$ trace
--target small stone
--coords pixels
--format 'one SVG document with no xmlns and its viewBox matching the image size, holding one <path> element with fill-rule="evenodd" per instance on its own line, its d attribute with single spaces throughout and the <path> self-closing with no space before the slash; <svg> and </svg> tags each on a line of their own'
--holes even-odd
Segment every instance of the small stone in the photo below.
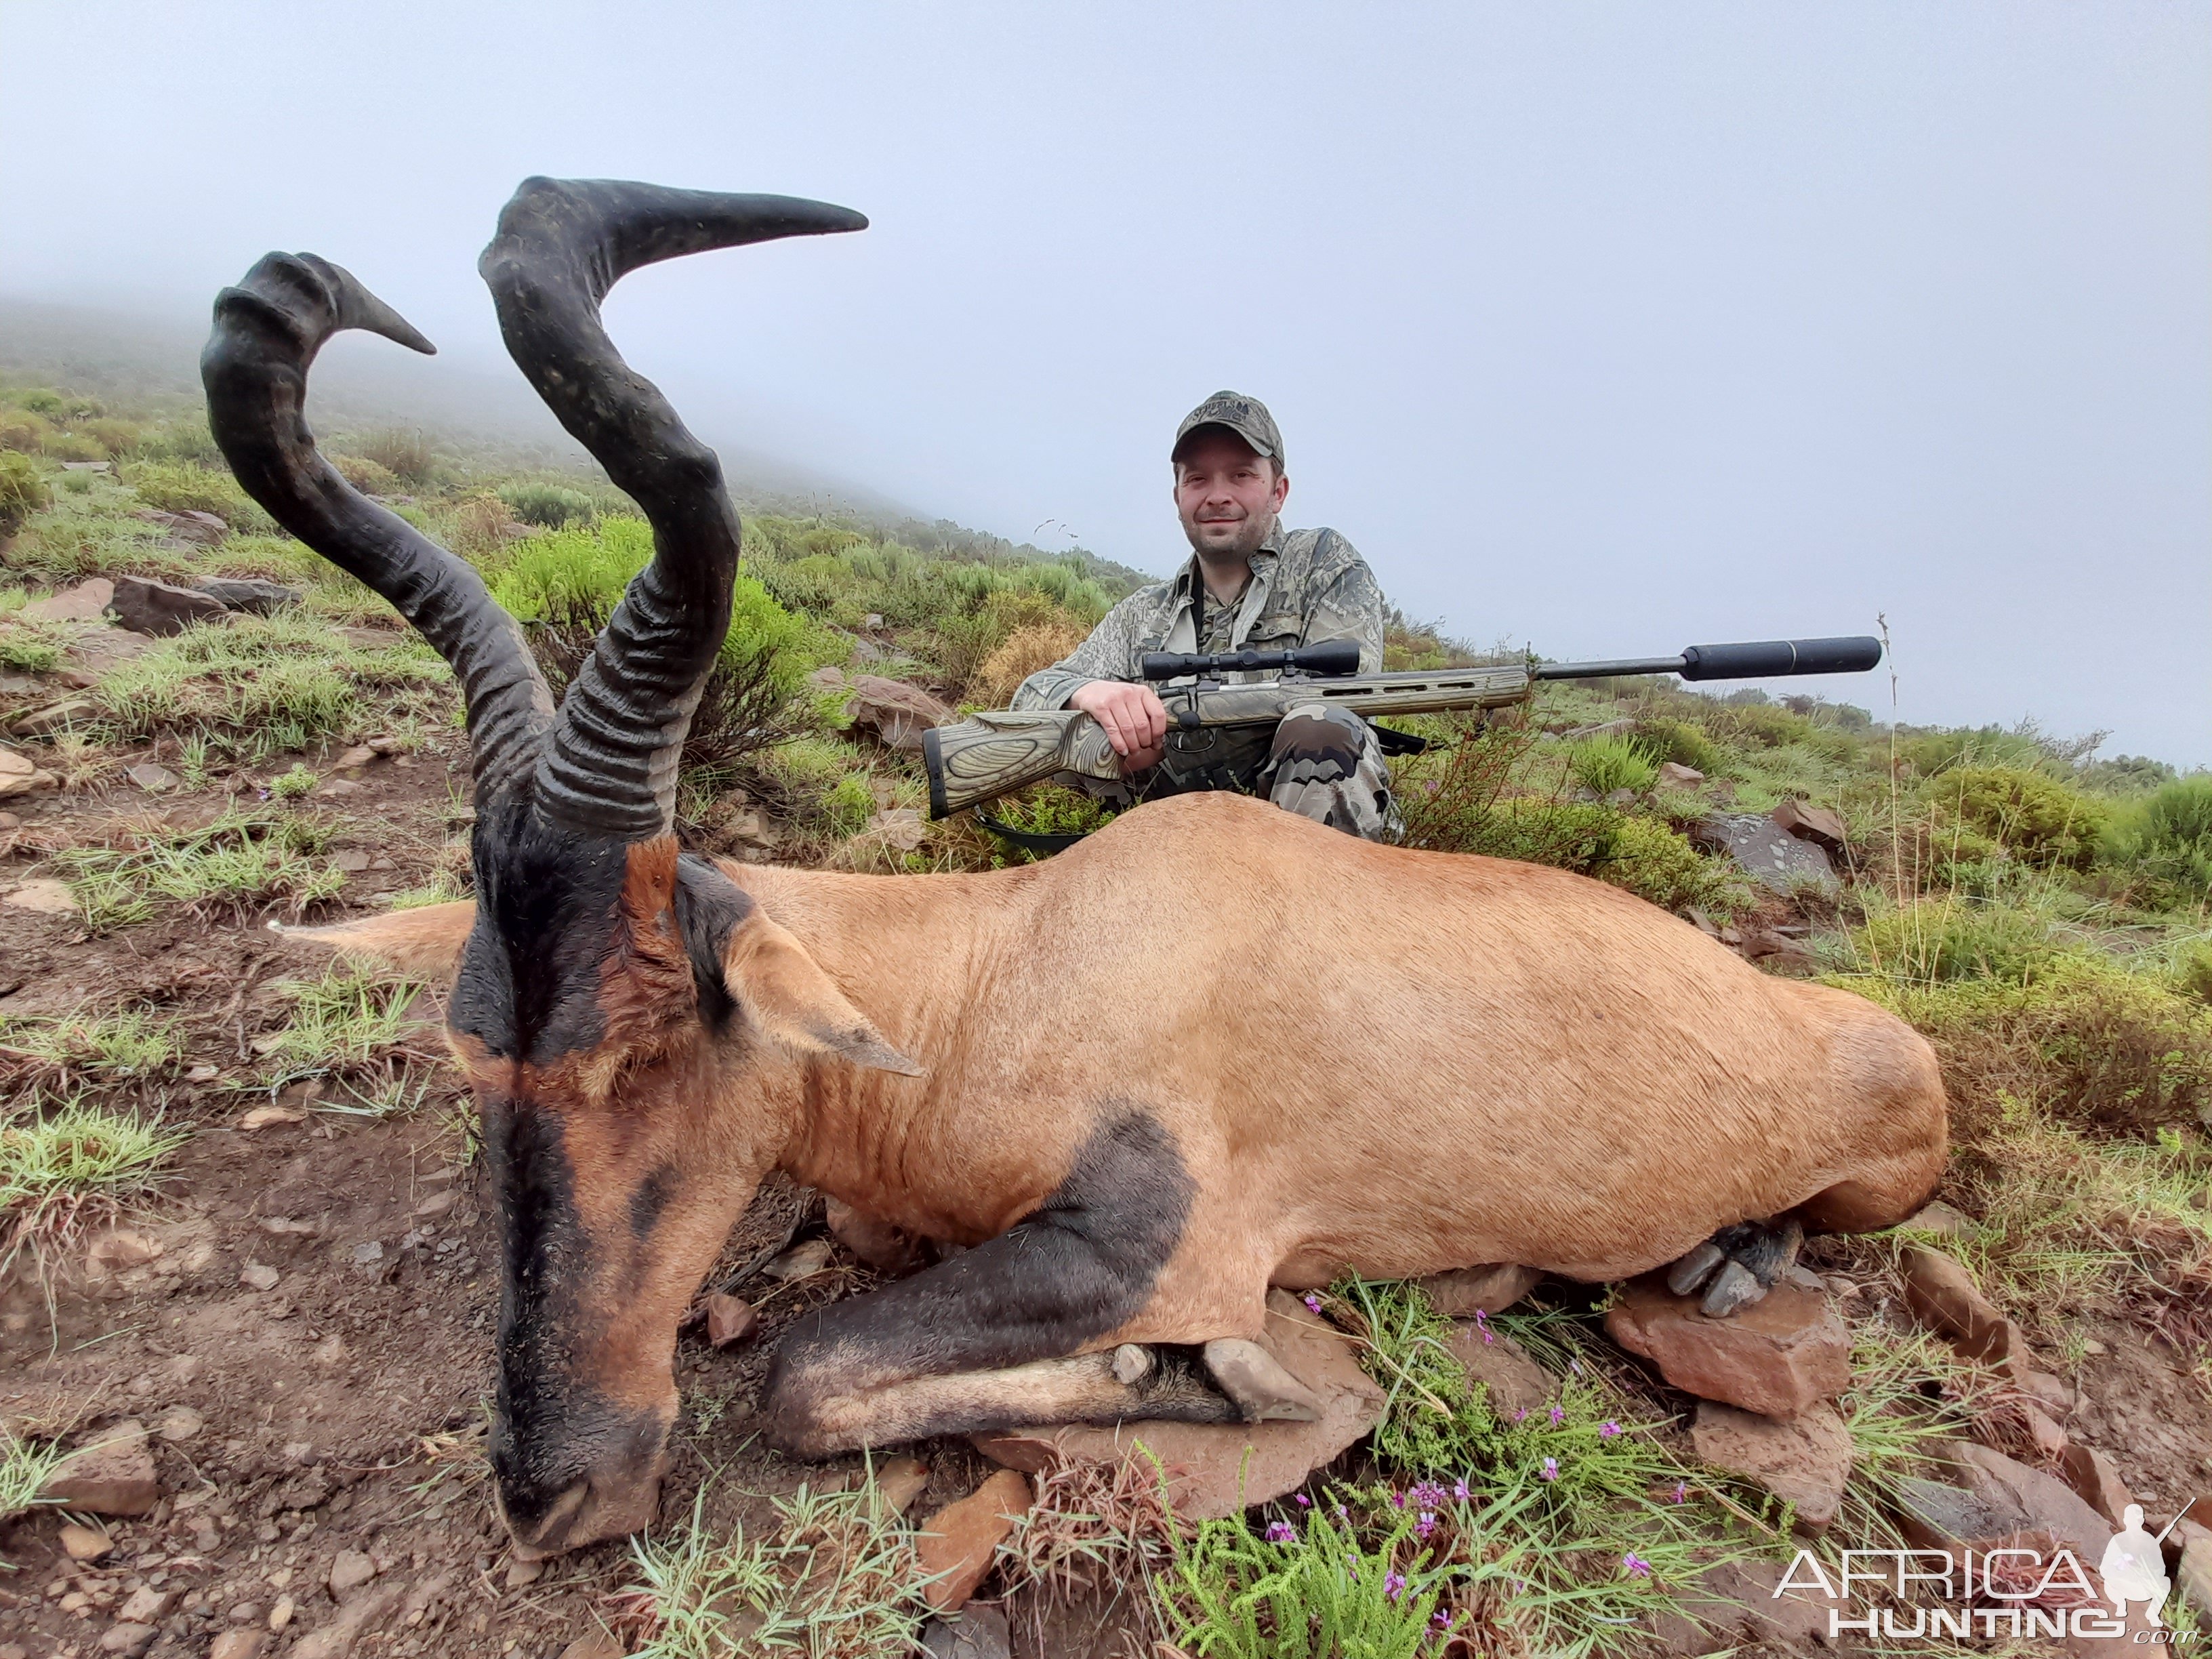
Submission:
<svg viewBox="0 0 2212 1659">
<path fill-rule="evenodd" d="M 957 1615 L 931 1619 L 921 1632 L 921 1652 L 929 1659 L 1012 1659 L 1011 1633 L 1007 1615 L 1000 1606 L 976 1604 L 963 1608 Z"/>
<path fill-rule="evenodd" d="M 919 1242 L 897 1227 L 861 1212 L 833 1196 L 825 1201 L 826 1219 L 831 1234 L 865 1265 L 884 1276 L 905 1276 L 924 1264 Z"/>
<path fill-rule="evenodd" d="M 59 1541 L 65 1553 L 73 1560 L 88 1562 L 99 1560 L 111 1552 L 113 1547 L 112 1539 L 105 1533 L 70 1522 L 60 1528 Z"/>
<path fill-rule="evenodd" d="M 191 1067 L 185 1074 L 185 1081 L 190 1084 L 204 1084 L 216 1080 L 221 1075 L 220 1068 L 210 1064 L 200 1063 Z"/>
<path fill-rule="evenodd" d="M 379 757 L 380 751 L 368 744 L 354 745 L 343 752 L 332 764 L 339 769 L 352 769 L 366 766 Z"/>
<path fill-rule="evenodd" d="M 40 769 L 33 758 L 0 745 L 0 799 L 30 792 L 34 787 L 34 780 Z"/>
<path fill-rule="evenodd" d="M 104 1516 L 133 1516 L 150 1513 L 160 1498 L 159 1484 L 143 1423 L 131 1418 L 94 1435 L 84 1448 L 66 1460 L 47 1482 L 40 1496 L 69 1509 Z"/>
<path fill-rule="evenodd" d="M 2082 1346 L 2084 1353 L 2092 1357 L 2099 1357 L 2107 1354 L 2110 1351 L 2106 1346 L 2097 1339 L 2088 1338 L 2083 1340 Z"/>
<path fill-rule="evenodd" d="M 267 1621 L 268 1627 L 272 1632 L 283 1631 L 296 1614 L 296 1604 L 289 1595 L 281 1595 L 272 1605 Z"/>
<path fill-rule="evenodd" d="M 126 629 L 159 638 L 176 635 L 190 626 L 225 619 L 231 614 L 221 600 L 204 592 L 139 575 L 125 575 L 117 580 L 111 605 L 118 621 Z"/>
<path fill-rule="evenodd" d="M 303 1122 L 307 1116 L 306 1109 L 300 1108 L 271 1104 L 252 1109 L 241 1116 L 238 1127 L 247 1132 L 254 1132 L 269 1127 Z"/>
<path fill-rule="evenodd" d="M 113 595 L 114 585 L 109 579 L 94 576 L 41 599 L 27 602 L 15 614 L 25 622 L 96 622 L 100 620 Z"/>
<path fill-rule="evenodd" d="M 1018 1471 L 1003 1468 L 992 1474 L 975 1493 L 935 1513 L 919 1525 L 915 1540 L 915 1554 L 927 1583 L 922 1592 L 931 1606 L 943 1612 L 963 1607 L 992 1566 L 995 1551 L 1033 1502 L 1029 1480 Z"/>
<path fill-rule="evenodd" d="M 264 1264 L 251 1262 L 240 1273 L 240 1283 L 256 1291 L 267 1291 L 274 1289 L 279 1282 L 281 1275 L 276 1267 Z"/>
<path fill-rule="evenodd" d="M 149 762 L 137 763 L 127 769 L 125 775 L 138 787 L 149 793 L 161 793 L 175 787 L 179 781 L 176 775 L 159 764 Z"/>
<path fill-rule="evenodd" d="M 346 849 L 337 854 L 332 860 L 333 867 L 349 873 L 357 873 L 367 871 L 370 867 L 371 855 L 362 849 Z"/>
<path fill-rule="evenodd" d="M 312 1237 L 318 1235 L 319 1229 L 314 1222 L 285 1217 L 264 1217 L 257 1223 L 263 1232 L 279 1237 L 296 1236 Z"/>
<path fill-rule="evenodd" d="M 1503 1414 L 1536 1410 L 1547 1404 L 1556 1389 L 1553 1378 L 1531 1358 L 1512 1338 L 1476 1322 L 1457 1322 L 1449 1347 L 1465 1369 L 1470 1382 L 1486 1384 L 1492 1410 Z"/>
<path fill-rule="evenodd" d="M 1836 811 L 1793 799 L 1784 800 L 1769 815 L 1772 823 L 1784 832 L 1819 846 L 1832 858 L 1842 858 L 1847 851 L 1847 836 L 1843 820 Z"/>
<path fill-rule="evenodd" d="M 854 727 L 872 732 L 886 747 L 918 752 L 922 745 L 921 733 L 954 718 L 953 709 L 921 688 L 879 676 L 860 675 L 848 682 L 852 696 L 846 708 Z"/>
<path fill-rule="evenodd" d="M 129 1622 L 118 1622 L 109 1628 L 100 1638 L 99 1646 L 101 1652 L 132 1656 L 143 1653 L 159 1633 L 157 1627 L 149 1624 Z"/>
<path fill-rule="evenodd" d="M 827 1267 L 833 1250 L 830 1240 L 817 1238 L 795 1244 L 769 1261 L 762 1270 L 769 1278 L 787 1282 L 809 1277 Z"/>
<path fill-rule="evenodd" d="M 343 1549 L 337 1553 L 330 1569 L 327 1583 L 332 1596 L 342 1599 L 345 1595 L 368 1583 L 376 1575 L 375 1565 L 365 1553 L 351 1549 Z"/>
<path fill-rule="evenodd" d="M 15 720 L 9 729 L 16 736 L 27 738 L 48 736 L 98 720 L 101 711 L 99 705 L 86 698 L 70 698 L 25 714 Z"/>
<path fill-rule="evenodd" d="M 887 1509 L 893 1513 L 904 1514 L 925 1489 L 930 1474 L 929 1466 L 915 1456 L 902 1455 L 890 1458 L 876 1467 L 875 1483 L 878 1494 Z"/>
<path fill-rule="evenodd" d="M 161 1439 L 173 1443 L 181 1443 L 193 1439 L 204 1430 L 204 1423 L 201 1414 L 188 1406 L 179 1405 L 169 1407 L 156 1418 L 152 1425 L 153 1432 Z"/>
<path fill-rule="evenodd" d="M 232 1629 L 222 1632 L 216 1638 L 209 1650 L 209 1659 L 258 1659 L 266 1648 L 267 1638 L 264 1632 L 243 1629 Z"/>
<path fill-rule="evenodd" d="M 1899 1225 L 1899 1231 L 1929 1233 L 1945 1237 L 1970 1240 L 1978 1237 L 1982 1231 L 1978 1224 L 1954 1207 L 1940 1201 L 1929 1203 Z"/>
<path fill-rule="evenodd" d="M 353 1249 L 350 1258 L 353 1265 L 359 1267 L 373 1267 L 381 1263 L 385 1255 L 384 1247 L 380 1241 L 368 1241 L 358 1244 Z"/>
<path fill-rule="evenodd" d="M 316 796 L 328 798 L 342 798 L 362 793 L 363 786 L 356 781 L 343 778 L 333 778 L 323 781 L 313 792 Z"/>
<path fill-rule="evenodd" d="M 1848 1334 L 1823 1297 L 1788 1283 L 1778 1283 L 1762 1298 L 1724 1319 L 1705 1318 L 1694 1299 L 1671 1295 L 1655 1274 L 1631 1282 L 1607 1317 L 1607 1329 L 1621 1346 L 1653 1361 L 1668 1382 L 1694 1395 L 1769 1416 L 1789 1417 L 1842 1392 L 1850 1382 Z"/>
<path fill-rule="evenodd" d="M 1659 766 L 1656 780 L 1661 787 L 1692 787 L 1705 781 L 1705 775 L 1697 769 L 1672 762 L 1665 762 Z"/>
<path fill-rule="evenodd" d="M 176 1599 L 174 1593 L 143 1587 L 131 1593 L 118 1609 L 118 1618 L 126 1621 L 142 1624 L 155 1624 L 161 1619 Z"/>
<path fill-rule="evenodd" d="M 1840 1506 L 1853 1462 L 1851 1438 L 1835 1407 L 1824 1401 L 1815 1402 L 1786 1420 L 1769 1418 L 1711 1401 L 1700 1401 L 1692 1432 L 1692 1445 L 1701 1462 L 1742 1477 L 1795 1507 L 1798 1521 L 1811 1530 L 1822 1530 L 1832 1522 Z"/>
<path fill-rule="evenodd" d="M 164 1250 L 161 1242 L 147 1234 L 117 1228 L 100 1234 L 91 1242 L 87 1251 L 87 1274 L 96 1280 L 149 1263 L 159 1258 Z"/>
<path fill-rule="evenodd" d="M 927 835 L 927 827 L 919 811 L 913 808 L 895 808 L 876 812 L 865 828 L 878 837 L 886 847 L 902 851 L 913 851 L 920 848 Z"/>
<path fill-rule="evenodd" d="M 411 1212 L 416 1218 L 434 1218 L 445 1213 L 453 1206 L 459 1198 L 457 1193 L 450 1188 L 431 1194 L 415 1206 Z"/>
<path fill-rule="evenodd" d="M 1927 1246 L 1906 1246 L 1900 1257 L 1907 1305 L 1921 1322 L 1948 1339 L 1962 1358 L 2019 1375 L 2031 1366 L 2024 1334 L 1983 1295 L 1965 1267 L 1953 1257 Z"/>
<path fill-rule="evenodd" d="M 623 1659 L 627 1649 L 623 1644 L 604 1630 L 593 1630 L 576 1638 L 561 1650 L 558 1659 Z"/>
<path fill-rule="evenodd" d="M 505 1574 L 505 1584 L 509 1590 L 525 1588 L 536 1583 L 544 1574 L 545 1563 L 543 1559 L 525 1559 L 516 1557 L 509 1560 Z"/>
<path fill-rule="evenodd" d="M 733 1295 L 717 1293 L 707 1297 L 707 1321 L 709 1342 L 719 1349 L 741 1341 L 754 1332 L 759 1322 L 757 1311 L 748 1302 Z"/>
<path fill-rule="evenodd" d="M 67 915 L 75 912 L 75 902 L 67 886 L 58 879 L 41 878 L 24 881 L 6 896 L 6 903 L 14 908 L 44 915 Z"/>
<path fill-rule="evenodd" d="M 2073 1441 L 2061 1452 L 2058 1468 L 2060 1478 L 2115 1529 L 2122 1526 L 2125 1510 L 2134 1500 L 2113 1460 L 2102 1452 Z"/>
<path fill-rule="evenodd" d="M 1538 1269 L 1511 1264 L 1498 1264 L 1462 1269 L 1431 1276 L 1416 1281 L 1437 1313 L 1452 1319 L 1470 1318 L 1479 1312 L 1487 1316 L 1502 1312 L 1517 1304 L 1543 1277 Z"/>
<path fill-rule="evenodd" d="M 230 611 L 270 617 L 301 601 L 301 590 L 260 578 L 210 577 L 197 579 L 191 587 L 216 599 Z"/>
</svg>

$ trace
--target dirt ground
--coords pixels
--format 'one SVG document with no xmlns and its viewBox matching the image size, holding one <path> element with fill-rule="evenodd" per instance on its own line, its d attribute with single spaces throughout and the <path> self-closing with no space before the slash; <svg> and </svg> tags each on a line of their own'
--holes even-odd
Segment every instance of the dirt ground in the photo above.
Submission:
<svg viewBox="0 0 2212 1659">
<path fill-rule="evenodd" d="M 409 1115 L 377 1120 L 312 1109 L 302 1121 L 247 1132 L 240 1120 L 270 1096 L 258 1083 L 252 1040 L 282 1018 L 272 982 L 320 971 L 318 959 L 252 921 L 168 916 L 92 938 L 76 919 L 0 906 L 0 1012 L 42 1015 L 143 1004 L 181 1018 L 190 1036 L 186 1062 L 216 1067 L 213 1079 L 156 1090 L 170 1121 L 191 1129 L 158 1203 L 127 1224 L 161 1244 L 152 1261 L 95 1278 L 81 1246 L 0 1283 L 0 1417 L 55 1432 L 132 1417 L 151 1426 L 162 1498 L 150 1516 L 108 1523 L 114 1550 L 94 1567 L 73 1563 L 58 1546 L 62 1515 L 39 1510 L 0 1532 L 0 1655 L 94 1655 L 125 1601 L 143 1587 L 164 1599 L 152 1655 L 204 1655 L 227 1629 L 267 1631 L 273 1613 L 291 1610 L 264 1653 L 550 1656 L 605 1624 L 624 1632 L 620 1591 L 635 1575 L 626 1545 L 605 1545 L 529 1570 L 514 1562 L 490 1510 L 482 1462 L 499 1276 L 494 1209 L 467 1158 L 466 1110 L 446 1083 Z M 709 1522 L 769 1525 L 768 1497 L 852 1474 L 854 1462 L 794 1466 L 752 1443 L 752 1404 L 775 1334 L 809 1303 L 866 1286 L 866 1273 L 839 1253 L 830 1271 L 767 1298 L 761 1337 L 722 1352 L 687 1331 L 677 1362 L 686 1406 L 661 1518 L 679 1521 L 710 1475 Z M 2087 1394 L 2076 1431 L 2112 1455 L 2146 1507 L 2162 1516 L 2212 1487 L 2212 1400 L 2173 1349 L 2119 1321 L 2094 1329 L 2106 1350 L 2073 1379 Z M 444 841 L 443 815 L 463 780 L 457 753 L 428 753 L 368 765 L 356 792 L 311 803 L 344 825 L 337 843 L 391 862 L 353 875 L 333 915 L 367 912 L 379 893 L 424 881 Z M 38 852 L 92 838 L 118 815 L 202 822 L 221 808 L 220 794 L 149 797 L 118 778 L 107 788 L 17 798 L 23 822 L 0 885 L 20 880 Z M 1108 1656 L 1124 1639 L 1121 1620 L 1093 1613 L 1016 1621 L 1017 1653 Z M 819 1221 L 808 1194 L 767 1188 L 723 1258 L 734 1264 Z M 965 1445 L 933 1445 L 922 1511 L 971 1490 L 983 1466 Z M 342 1551 L 366 1555 L 376 1575 L 343 1604 L 373 1613 L 352 1642 L 328 1581 Z M 276 1270 L 274 1286 L 256 1290 L 240 1276 L 255 1266 Z"/>
</svg>

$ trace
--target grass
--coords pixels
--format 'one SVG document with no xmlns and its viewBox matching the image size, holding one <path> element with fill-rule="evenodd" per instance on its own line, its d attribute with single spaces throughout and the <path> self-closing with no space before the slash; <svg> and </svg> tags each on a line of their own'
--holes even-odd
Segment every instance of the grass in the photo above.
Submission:
<svg viewBox="0 0 2212 1659">
<path fill-rule="evenodd" d="M 152 1195 L 161 1182 L 160 1166 L 186 1136 L 168 1127 L 157 1116 L 114 1113 L 80 1097 L 41 1111 L 21 1108 L 0 1123 L 0 1267 L 25 1249 L 61 1248 L 92 1224 Z"/>
<path fill-rule="evenodd" d="M 41 1501 L 39 1495 L 71 1455 L 57 1444 L 42 1444 L 0 1427 L 0 1523 L 9 1522 Z"/>
<path fill-rule="evenodd" d="M 0 1018 L 0 1049 L 37 1065 L 65 1087 L 77 1079 L 111 1082 L 149 1076 L 170 1069 L 183 1058 L 183 1043 L 176 1019 L 142 1009 L 128 1009 L 109 1013 L 79 1012 L 52 1018 Z"/>
<path fill-rule="evenodd" d="M 56 854 L 51 861 L 71 890 L 88 928 L 102 932 L 145 921 L 166 906 L 182 906 L 197 915 L 250 916 L 278 910 L 295 920 L 310 907 L 334 896 L 344 884 L 344 873 L 316 860 L 331 834 L 318 819 L 297 811 L 231 808 L 200 829 L 174 829 L 158 823 L 118 831 L 108 845 L 72 848 Z"/>
<path fill-rule="evenodd" d="M 281 1081 L 311 1073 L 358 1071 L 401 1043 L 408 1030 L 407 1010 L 422 988 L 417 984 L 349 966 L 334 966 L 318 980 L 279 981 L 275 988 L 285 1004 L 283 1026 L 252 1045 Z"/>
<path fill-rule="evenodd" d="M 803 1486 L 789 1498 L 773 1500 L 775 1524 L 750 1538 L 740 1522 L 724 1529 L 708 1525 L 705 1510 L 712 1482 L 702 1484 L 688 1526 L 666 1539 L 641 1538 L 631 1545 L 638 1581 L 620 1595 L 642 1640 L 629 1650 L 641 1659 L 726 1659 L 738 1653 L 805 1655 L 810 1659 L 905 1659 L 927 1610 L 906 1529 L 879 1494 L 872 1476 L 852 1491 L 832 1492 Z"/>
</svg>

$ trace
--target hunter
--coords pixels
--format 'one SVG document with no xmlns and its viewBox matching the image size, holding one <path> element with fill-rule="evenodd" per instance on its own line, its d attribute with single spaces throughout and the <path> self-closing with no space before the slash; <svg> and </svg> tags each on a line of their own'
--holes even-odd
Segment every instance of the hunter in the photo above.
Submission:
<svg viewBox="0 0 2212 1659">
<path fill-rule="evenodd" d="M 1261 793 L 1283 808 L 1370 840 L 1394 839 L 1399 824 L 1386 762 L 1376 733 L 1357 714 L 1319 703 L 1292 706 L 1273 731 L 1171 732 L 1163 702 L 1140 676 L 1145 652 L 1220 653 L 1247 648 L 1277 650 L 1348 638 L 1359 643 L 1361 673 L 1381 671 L 1383 645 L 1383 602 L 1374 574 L 1351 544 L 1332 529 L 1285 531 L 1279 518 L 1289 492 L 1281 434 L 1260 400 L 1224 390 L 1207 398 L 1181 422 L 1171 453 L 1175 503 L 1194 556 L 1174 577 L 1121 599 L 1070 657 L 1026 678 L 1012 700 L 1015 709 L 1077 708 L 1103 728 L 1138 799 L 1207 788 Z"/>
</svg>

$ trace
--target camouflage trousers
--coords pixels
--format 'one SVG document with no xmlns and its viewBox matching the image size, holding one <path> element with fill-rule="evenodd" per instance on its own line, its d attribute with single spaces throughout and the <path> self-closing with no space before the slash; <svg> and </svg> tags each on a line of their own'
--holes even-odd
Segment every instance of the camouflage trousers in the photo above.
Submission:
<svg viewBox="0 0 2212 1659">
<path fill-rule="evenodd" d="M 1391 788 L 1388 763 L 1368 722 L 1347 710 L 1318 702 L 1291 706 L 1270 735 L 1264 728 L 1229 733 L 1217 729 L 1206 736 L 1224 740 L 1199 752 L 1178 750 L 1176 732 L 1170 731 L 1169 756 L 1140 788 L 1140 799 L 1213 788 L 1230 788 L 1262 795 L 1285 809 L 1370 841 L 1395 841 L 1403 825 Z"/>
</svg>

